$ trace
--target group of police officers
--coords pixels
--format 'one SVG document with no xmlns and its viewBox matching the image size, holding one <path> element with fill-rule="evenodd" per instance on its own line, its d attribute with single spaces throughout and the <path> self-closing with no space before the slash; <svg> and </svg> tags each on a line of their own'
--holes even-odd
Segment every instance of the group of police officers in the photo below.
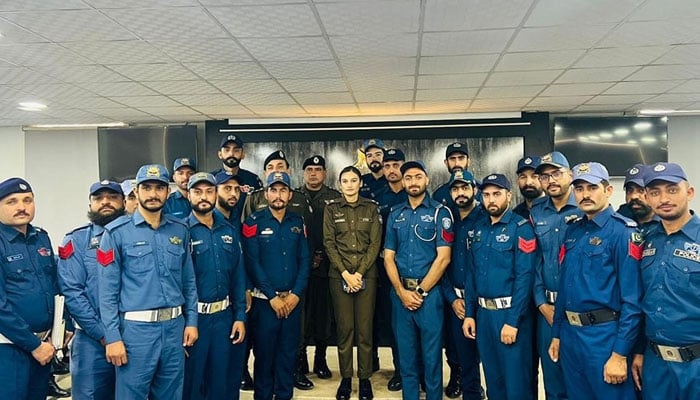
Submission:
<svg viewBox="0 0 700 400">
<path fill-rule="evenodd" d="M 264 160 L 265 182 L 239 165 L 245 157 L 242 140 L 237 135 L 223 135 L 218 153 L 223 168 L 211 173 L 198 172 L 192 159 L 180 158 L 173 164 L 174 193 L 169 190 L 171 175 L 162 164 L 142 165 L 134 180 L 95 182 L 89 189 L 88 223 L 66 234 L 55 258 L 47 233 L 31 224 L 35 214 L 32 187 L 20 177 L 0 182 L 0 361 L 6 367 L 0 377 L 0 399 L 45 399 L 55 347 L 49 343 L 57 293 L 64 295 L 69 329 L 74 331 L 69 352 L 74 399 L 236 399 L 240 390 L 254 389 L 254 399 L 291 399 L 296 389 L 312 389 L 309 372 L 324 380 L 333 376 L 326 362 L 326 349 L 337 336 L 341 379 L 336 399 L 351 398 L 353 342 L 358 346 L 359 399 L 373 399 L 370 377 L 378 368 L 377 343 L 391 345 L 395 372 L 387 389 L 401 391 L 404 399 L 417 399 L 422 389 L 428 398 L 483 399 L 479 368 L 482 363 L 488 398 L 509 400 L 537 398 L 537 368 L 541 362 L 546 399 L 700 399 L 700 220 L 688 207 L 695 193 L 680 165 L 663 162 L 629 168 L 624 184 L 626 202 L 616 213 L 609 203 L 613 189 L 606 167 L 592 161 L 571 167 L 562 153 L 523 157 L 517 164 L 517 186 L 525 201 L 511 209 L 512 185 L 504 174 L 492 173 L 477 181 L 469 171 L 471 161 L 466 144 L 457 142 L 447 146 L 444 163 L 452 177 L 429 196 L 429 173 L 422 161 L 407 161 L 401 149 L 385 148 L 380 139 L 366 140 L 362 146 L 369 174 L 350 166 L 340 172 L 337 191 L 326 185 L 326 160 L 317 154 L 303 161 L 304 185 L 294 190 L 285 153 L 278 149 Z M 448 385 L 443 390 L 442 347 L 451 370 Z M 314 365 L 309 369 L 305 348 L 315 344 Z M 252 377 L 246 367 L 251 349 L 255 358 Z"/>
</svg>

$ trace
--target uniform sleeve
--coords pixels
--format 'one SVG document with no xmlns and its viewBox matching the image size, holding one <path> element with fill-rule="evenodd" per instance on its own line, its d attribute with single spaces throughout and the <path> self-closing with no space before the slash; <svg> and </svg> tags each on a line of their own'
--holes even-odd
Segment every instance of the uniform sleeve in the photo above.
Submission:
<svg viewBox="0 0 700 400">
<path fill-rule="evenodd" d="M 373 266 L 379 254 L 381 243 L 382 228 L 377 207 L 372 204 L 367 206 L 371 209 L 371 219 L 373 222 L 371 226 L 370 237 L 370 243 L 360 262 L 357 272 L 364 276 L 369 269 Z"/>
<path fill-rule="evenodd" d="M 333 207 L 330 205 L 324 208 L 323 229 L 323 239 L 325 251 L 329 259 L 331 267 L 337 269 L 341 274 L 347 269 L 342 260 L 337 246 L 336 235 L 336 228 L 333 216 Z"/>
<path fill-rule="evenodd" d="M 245 260 L 245 265 L 248 275 L 252 282 L 253 286 L 263 292 L 268 299 L 272 299 L 276 296 L 276 292 L 270 284 L 265 272 L 260 264 L 260 246 L 258 232 L 258 222 L 250 217 L 245 222 L 242 228 L 243 236 L 243 245 Z"/>
<path fill-rule="evenodd" d="M 297 250 L 298 274 L 292 292 L 298 296 L 301 297 L 307 286 L 310 272 L 311 259 L 307 239 L 300 236 L 298 241 Z M 307 228 L 303 227 L 304 236 Z"/>
<path fill-rule="evenodd" d="M 436 247 L 445 247 L 443 246 L 451 247 L 454 240 L 454 226 L 453 219 L 451 211 L 446 207 L 444 206 L 439 208 L 437 215 L 437 228 Z"/>
<path fill-rule="evenodd" d="M 533 229 L 529 222 L 518 226 L 516 230 L 517 234 L 515 249 L 514 277 L 511 306 L 507 311 L 505 323 L 514 327 L 518 327 L 519 323 L 527 312 L 530 305 L 534 270 L 539 257 L 539 253 Z"/>
<path fill-rule="evenodd" d="M 385 221 L 387 227 L 386 230 L 385 237 L 384 248 L 396 252 L 397 250 L 397 243 L 398 245 L 396 233 L 393 227 L 395 218 L 395 211 L 390 211 L 388 216 L 387 221 Z"/>
<path fill-rule="evenodd" d="M 640 306 L 642 287 L 641 280 L 640 263 L 642 251 L 642 243 L 634 240 L 639 233 L 632 229 L 625 229 L 618 242 L 615 258 L 618 276 L 618 287 L 620 294 L 621 305 L 617 336 L 612 350 L 617 353 L 626 356 L 630 355 L 639 335 L 641 319 L 641 310 Z"/>
<path fill-rule="evenodd" d="M 70 234 L 65 237 L 59 250 L 59 256 L 57 272 L 59 285 L 61 292 L 65 297 L 65 305 L 71 315 L 86 334 L 97 341 L 105 337 L 105 330 L 99 317 L 89 300 L 87 294 L 88 288 L 86 283 L 88 278 L 87 269 L 84 263 L 85 258 L 84 249 L 77 236 L 75 238 Z M 75 235 L 86 235 L 87 231 L 77 231 Z"/>
<path fill-rule="evenodd" d="M 240 235 L 234 232 L 234 238 L 236 238 L 232 246 L 238 246 L 239 254 L 238 259 L 231 275 L 232 282 L 230 284 L 230 299 L 233 306 L 234 320 L 239 321 L 246 321 L 246 299 L 245 295 L 247 280 L 243 253 L 240 239 Z"/>
<path fill-rule="evenodd" d="M 182 270 L 183 294 L 185 301 L 184 307 L 185 311 L 185 322 L 187 327 L 197 327 L 198 317 L 197 305 L 198 299 L 195 277 L 194 267 L 190 251 L 186 247 L 190 242 L 189 232 L 185 229 L 185 239 L 182 243 L 185 248 L 183 268 Z"/>
<path fill-rule="evenodd" d="M 122 262 L 120 252 L 113 237 L 113 233 L 109 231 L 104 231 L 100 244 L 97 250 L 99 292 L 100 313 L 105 332 L 105 340 L 108 345 L 122 340 L 119 328 L 120 323 L 119 312 L 119 297 L 121 289 L 122 279 Z"/>
</svg>

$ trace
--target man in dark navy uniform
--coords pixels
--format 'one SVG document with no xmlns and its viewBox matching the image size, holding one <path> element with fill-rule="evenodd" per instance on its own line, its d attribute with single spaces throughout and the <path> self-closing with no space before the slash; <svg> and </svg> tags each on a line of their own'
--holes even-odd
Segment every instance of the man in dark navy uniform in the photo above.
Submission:
<svg viewBox="0 0 700 400">
<path fill-rule="evenodd" d="M 660 223 L 660 218 L 655 215 L 651 207 L 646 199 L 646 194 L 644 184 L 645 175 L 649 172 L 649 166 L 641 164 L 637 164 L 627 170 L 623 186 L 625 193 L 625 203 L 620 206 L 617 211 L 620 214 L 637 222 L 640 232 L 644 235 L 649 231 Z"/>
<path fill-rule="evenodd" d="M 138 201 L 136 197 L 135 191 L 136 183 L 135 179 L 127 179 L 121 182 L 121 188 L 124 195 L 124 210 L 126 214 L 131 215 L 134 213 L 138 205 Z"/>
<path fill-rule="evenodd" d="M 2 270 L 0 274 L 0 364 L 5 369 L 0 376 L 0 398 L 16 400 L 45 400 L 51 371 L 50 363 L 57 350 L 48 342 L 54 314 L 54 297 L 58 292 L 55 261 L 49 237 L 45 231 L 30 224 L 35 216 L 34 194 L 28 182 L 20 178 L 10 178 L 0 183 L 0 251 Z"/>
<path fill-rule="evenodd" d="M 445 158 L 444 163 L 449 173 L 452 174 L 458 170 L 468 170 L 470 163 L 470 159 L 467 146 L 465 143 L 455 142 L 448 145 L 445 152 Z M 440 185 L 433 193 L 433 199 L 449 207 L 451 211 L 455 214 L 458 212 L 450 194 L 449 181 Z"/>
<path fill-rule="evenodd" d="M 535 200 L 544 196 L 544 191 L 535 171 L 540 163 L 540 157 L 536 156 L 526 156 L 518 161 L 516 172 L 518 178 L 517 182 L 519 190 L 524 199 L 520 204 L 513 208 L 513 212 L 521 216 L 526 219 L 530 219 L 530 211 Z"/>
<path fill-rule="evenodd" d="M 254 373 L 255 399 L 262 400 L 288 400 L 293 398 L 295 365 L 298 346 L 301 338 L 301 309 L 298 305 L 307 285 L 310 266 L 310 258 L 303 219 L 296 213 L 287 210 L 287 206 L 292 197 L 290 176 L 284 172 L 275 172 L 268 175 L 265 196 L 268 204 L 267 208 L 255 212 L 246 219 L 242 228 L 244 252 L 247 270 L 253 285 L 253 303 L 250 318 L 254 326 L 252 333 L 255 358 Z"/>
<path fill-rule="evenodd" d="M 170 194 L 164 208 L 164 213 L 169 214 L 177 218 L 184 219 L 191 213 L 191 206 L 188 197 L 188 191 L 187 187 L 189 179 L 196 171 L 196 165 L 193 159 L 187 158 L 179 158 L 174 161 L 173 168 L 173 174 L 172 178 L 176 186 L 176 190 Z"/>
<path fill-rule="evenodd" d="M 240 218 L 241 217 L 234 212 L 240 200 L 242 193 L 241 191 L 242 181 L 241 177 L 230 172 L 224 171 L 220 171 L 215 177 L 217 185 L 217 194 L 216 211 L 222 214 L 226 220 L 240 231 L 241 223 Z"/>
<path fill-rule="evenodd" d="M 386 178 L 382 171 L 382 165 L 384 153 L 384 143 L 379 139 L 369 139 L 364 141 L 363 146 L 363 150 L 365 157 L 365 161 L 370 171 L 369 173 L 365 174 L 361 177 L 362 185 L 360 189 L 360 196 L 371 199 L 375 199 L 377 193 L 385 188 L 387 184 Z"/>
</svg>

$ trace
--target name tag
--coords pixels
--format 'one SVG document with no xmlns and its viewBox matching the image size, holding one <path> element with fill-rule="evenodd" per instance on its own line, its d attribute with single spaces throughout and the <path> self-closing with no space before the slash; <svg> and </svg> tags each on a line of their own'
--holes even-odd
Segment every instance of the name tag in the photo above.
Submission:
<svg viewBox="0 0 700 400">
<path fill-rule="evenodd" d="M 272 230 L 273 229 L 267 228 L 260 232 L 261 235 L 270 235 L 274 234 L 274 231 Z"/>
<path fill-rule="evenodd" d="M 202 240 L 198 240 L 196 241 L 192 241 L 191 244 L 193 246 L 195 246 L 203 244 L 205 242 Z"/>
<path fill-rule="evenodd" d="M 644 249 L 642 255 L 644 257 L 651 256 L 655 255 L 656 251 L 656 248 L 646 248 L 648 249 Z"/>
<path fill-rule="evenodd" d="M 340 219 L 335 219 L 334 222 L 337 223 L 342 223 L 346 222 L 346 219 L 342 218 Z"/>
<path fill-rule="evenodd" d="M 23 259 L 23 254 L 15 254 L 17 255 L 12 255 L 7 257 L 7 261 L 9 262 L 18 261 Z"/>
<path fill-rule="evenodd" d="M 684 250 L 679 249 L 675 249 L 673 253 L 674 256 L 690 260 L 696 262 L 700 262 L 700 255 L 694 254 Z"/>
</svg>

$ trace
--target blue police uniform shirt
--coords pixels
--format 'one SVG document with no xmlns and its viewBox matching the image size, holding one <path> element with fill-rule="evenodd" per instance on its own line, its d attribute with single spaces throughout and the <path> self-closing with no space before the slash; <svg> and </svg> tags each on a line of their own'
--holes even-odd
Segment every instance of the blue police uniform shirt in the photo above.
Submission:
<svg viewBox="0 0 700 400">
<path fill-rule="evenodd" d="M 242 182 L 240 189 L 241 190 L 240 197 L 237 203 L 231 213 L 230 222 L 237 218 L 240 222 L 247 196 L 251 193 L 263 187 L 263 183 L 257 175 L 250 171 L 239 167 L 238 173 L 234 175 L 239 176 Z M 221 168 L 211 172 L 214 177 L 225 169 Z"/>
<path fill-rule="evenodd" d="M 695 215 L 678 231 L 668 235 L 661 224 L 647 234 L 642 254 L 641 269 L 643 288 L 641 307 L 645 317 L 645 330 L 647 338 L 652 341 L 664 345 L 684 346 L 700 342 L 700 302 L 697 297 L 700 292 L 700 218 Z"/>
<path fill-rule="evenodd" d="M 540 256 L 532 226 L 529 222 L 510 210 L 506 210 L 498 222 L 492 223 L 489 217 L 480 219 L 474 227 L 473 237 L 469 242 L 473 267 L 466 267 L 465 286 L 468 300 L 465 305 L 467 317 L 475 317 L 476 311 L 477 297 L 491 299 L 511 296 L 511 307 L 505 310 L 506 314 L 505 323 L 516 328 L 528 311 L 534 270 Z"/>
<path fill-rule="evenodd" d="M 552 336 L 558 339 L 562 325 L 566 319 L 565 311 L 586 312 L 601 309 L 610 309 L 620 313 L 616 337 L 612 351 L 625 356 L 629 355 L 638 337 L 641 318 L 640 300 L 641 296 L 641 282 L 639 264 L 642 254 L 641 234 L 637 231 L 635 222 L 615 213 L 612 207 L 608 206 L 591 220 L 586 217 L 581 218 L 570 225 L 559 257 L 562 267 L 562 279 L 556 302 Z"/>
<path fill-rule="evenodd" d="M 245 290 L 246 275 L 239 233 L 232 225 L 228 223 L 220 213 L 213 212 L 214 221 L 211 229 L 197 220 L 193 213 L 188 216 L 187 223 L 190 229 L 190 245 L 199 302 L 210 303 L 222 300 L 228 296 L 233 310 L 235 321 L 246 321 L 245 311 L 246 307 Z"/>
<path fill-rule="evenodd" d="M 54 311 L 54 297 L 58 292 L 56 264 L 48 234 L 42 229 L 28 224 L 26 236 L 14 228 L 0 223 L 0 250 L 3 271 L 0 275 L 0 333 L 24 351 L 31 352 L 40 345 L 40 340 L 32 333 L 48 330 L 52 326 Z"/>
<path fill-rule="evenodd" d="M 99 287 L 99 271 L 101 267 L 97 264 L 96 254 L 104 229 L 101 225 L 87 224 L 72 231 L 66 235 L 59 250 L 58 273 L 58 279 L 61 291 L 65 298 L 65 303 L 73 318 L 87 335 L 98 341 L 105 336 L 105 330 L 100 318 L 98 293 Z"/>
<path fill-rule="evenodd" d="M 186 219 L 191 211 L 191 205 L 187 197 L 186 197 L 178 190 L 171 193 L 166 201 L 163 211 L 164 214 L 168 214 L 181 219 Z"/>
<path fill-rule="evenodd" d="M 405 190 L 401 190 L 398 192 L 394 192 L 388 185 L 376 193 L 374 200 L 379 204 L 378 209 L 383 221 L 386 222 L 390 211 L 393 206 L 406 202 L 408 200 L 408 196 Z"/>
<path fill-rule="evenodd" d="M 311 262 L 306 235 L 306 230 L 302 217 L 297 214 L 287 210 L 281 223 L 274 217 L 268 207 L 252 214 L 247 218 L 242 228 L 244 253 L 246 266 L 249 276 L 255 288 L 259 289 L 268 299 L 275 298 L 276 292 L 289 291 L 300 297 L 306 288 L 310 271 Z"/>
<path fill-rule="evenodd" d="M 488 218 L 488 214 L 480 203 L 476 202 L 474 207 L 465 219 L 459 219 L 459 214 L 455 214 L 454 233 L 455 233 L 451 256 L 451 262 L 442 278 L 442 287 L 445 300 L 450 304 L 458 298 L 453 288 L 465 289 L 465 279 L 467 268 L 472 266 L 468 261 L 470 257 L 469 253 L 470 243 L 474 236 L 474 229 L 477 223 Z"/>
<path fill-rule="evenodd" d="M 563 243 L 568 224 L 581 217 L 583 213 L 579 210 L 572 191 L 569 197 L 567 204 L 563 206 L 561 210 L 557 211 L 550 197 L 546 196 L 535 200 L 530 211 L 530 218 L 532 222 L 542 256 L 542 262 L 537 265 L 534 278 L 534 289 L 533 294 L 534 302 L 537 307 L 547 302 L 545 290 L 558 292 L 560 285 L 560 277 L 559 254 L 560 248 Z"/>
<path fill-rule="evenodd" d="M 658 225 L 662 222 L 659 217 L 655 215 L 653 215 L 652 219 L 646 222 L 641 223 L 635 219 L 633 214 L 629 205 L 625 203 L 625 204 L 620 205 L 616 212 L 621 215 L 637 222 L 639 231 L 641 232 L 643 237 L 646 237 L 647 234 Z"/>
<path fill-rule="evenodd" d="M 454 237 L 452 215 L 448 209 L 426 195 L 423 200 L 414 211 L 408 202 L 394 206 L 388 216 L 384 249 L 395 251 L 396 255 L 396 264 L 401 278 L 422 279 L 428 272 L 437 255 L 437 248 L 445 246 L 451 247 Z"/>
<path fill-rule="evenodd" d="M 376 179 L 372 173 L 368 173 L 361 176 L 361 186 L 359 194 L 363 197 L 376 200 L 378 193 L 388 186 L 388 182 L 383 174 L 379 179 Z"/>
<path fill-rule="evenodd" d="M 448 207 L 454 216 L 458 214 L 458 209 L 454 201 L 451 196 L 450 189 L 448 182 L 441 185 L 434 191 L 432 195 L 433 199 Z"/>
<path fill-rule="evenodd" d="M 121 340 L 120 325 L 120 314 L 129 311 L 140 311 L 182 306 L 186 325 L 190 327 L 197 326 L 197 296 L 194 271 L 189 251 L 190 240 L 188 229 L 184 221 L 165 214 L 161 215 L 161 222 L 157 229 L 150 227 L 138 210 L 131 217 L 123 216 L 106 225 L 97 253 L 97 261 L 101 266 L 99 280 L 99 293 L 101 318 L 105 328 L 105 339 L 108 344 Z"/>
</svg>

